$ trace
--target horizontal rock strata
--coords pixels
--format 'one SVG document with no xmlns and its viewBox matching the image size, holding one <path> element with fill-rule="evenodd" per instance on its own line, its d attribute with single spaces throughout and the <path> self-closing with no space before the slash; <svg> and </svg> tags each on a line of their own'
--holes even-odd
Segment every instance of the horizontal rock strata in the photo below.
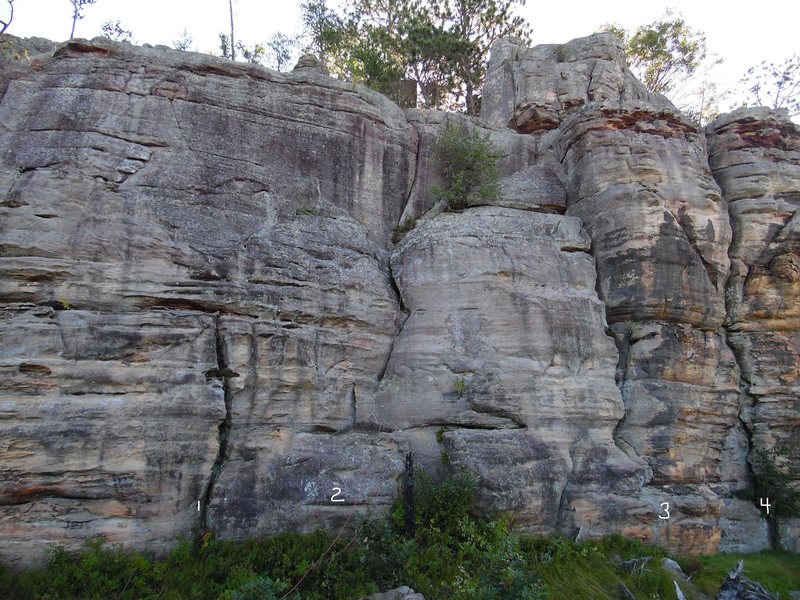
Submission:
<svg viewBox="0 0 800 600">
<path fill-rule="evenodd" d="M 800 456 L 797 439 L 800 428 L 800 221 L 800 128 L 789 120 L 787 114 L 764 109 L 742 109 L 719 118 L 709 126 L 709 161 L 728 204 L 734 235 L 730 250 L 731 272 L 726 291 L 728 341 L 739 360 L 745 396 L 742 403 L 741 418 L 755 454 L 769 457 L 784 474 L 793 478 L 795 489 L 800 490 L 800 472 L 796 469 Z M 776 542 L 797 551 L 800 519 L 783 519 L 773 533 Z M 758 459 L 750 458 L 757 478 L 763 468 Z"/>
<path fill-rule="evenodd" d="M 400 493 L 407 457 L 438 477 L 464 469 L 477 480 L 479 506 L 485 513 L 508 512 L 524 531 L 590 537 L 619 532 L 688 553 L 797 547 L 800 522 L 790 518 L 768 519 L 748 496 L 761 474 L 758 455 L 765 452 L 796 487 L 800 382 L 797 207 L 800 200 L 800 135 L 783 112 L 740 110 L 717 119 L 705 134 L 635 79 L 614 36 L 599 34 L 565 44 L 525 48 L 516 39 L 497 42 L 489 66 L 481 119 L 398 107 L 365 87 L 331 79 L 308 57 L 289 75 L 201 55 L 98 41 L 11 40 L 22 60 L 4 55 L 0 71 L 0 560 L 29 565 L 53 544 L 75 549 L 92 536 L 158 552 L 204 529 L 230 540 L 289 530 L 354 528 L 363 517 L 384 515 Z M 456 121 L 482 133 L 498 148 L 501 198 L 457 212 L 444 212 L 431 190 L 444 182 L 431 152 L 447 123 Z"/>
</svg>

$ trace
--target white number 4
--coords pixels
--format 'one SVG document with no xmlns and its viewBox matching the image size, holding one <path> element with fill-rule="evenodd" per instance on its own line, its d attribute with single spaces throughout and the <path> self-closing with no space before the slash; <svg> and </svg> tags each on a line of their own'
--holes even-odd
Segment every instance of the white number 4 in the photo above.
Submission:
<svg viewBox="0 0 800 600">
<path fill-rule="evenodd" d="M 765 502 L 765 498 L 761 498 L 760 501 L 760 506 L 766 508 L 766 512 L 768 516 L 770 507 L 769 498 L 766 498 L 766 504 Z"/>
<path fill-rule="evenodd" d="M 659 519 L 668 520 L 670 517 L 670 509 L 669 504 L 668 502 L 664 502 L 660 504 L 660 505 L 665 515 L 659 515 Z"/>
</svg>

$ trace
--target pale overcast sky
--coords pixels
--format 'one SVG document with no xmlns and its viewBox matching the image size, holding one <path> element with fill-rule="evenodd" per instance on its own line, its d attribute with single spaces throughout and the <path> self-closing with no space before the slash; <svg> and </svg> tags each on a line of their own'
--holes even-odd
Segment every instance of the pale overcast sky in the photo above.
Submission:
<svg viewBox="0 0 800 600">
<path fill-rule="evenodd" d="M 739 4 L 730 1 L 684 0 L 655 1 L 623 0 L 551 2 L 528 0 L 526 6 L 517 10 L 533 27 L 533 43 L 562 43 L 594 32 L 604 23 L 617 22 L 629 30 L 663 15 L 668 6 L 678 11 L 690 26 L 705 32 L 709 49 L 725 59 L 715 77 L 725 86 L 735 88 L 746 69 L 764 60 L 780 61 L 800 51 L 800 0 L 772 0 L 768 5 Z M 100 34 L 101 23 L 110 20 L 120 20 L 125 28 L 133 31 L 135 42 L 170 45 L 184 28 L 193 36 L 195 50 L 218 52 L 218 33 L 228 29 L 228 0 L 97 0 L 96 4 L 85 8 L 85 19 L 78 22 L 75 36 L 90 38 Z M 278 30 L 292 35 L 299 31 L 299 0 L 234 0 L 237 39 L 251 43 L 265 41 Z M 60 41 L 68 38 L 71 26 L 71 0 L 16 0 L 14 20 L 7 33 L 23 37 L 38 36 Z M 0 9 L 6 15 L 5 1 L 0 0 Z M 329 5 L 338 6 L 338 0 L 329 0 Z"/>
</svg>

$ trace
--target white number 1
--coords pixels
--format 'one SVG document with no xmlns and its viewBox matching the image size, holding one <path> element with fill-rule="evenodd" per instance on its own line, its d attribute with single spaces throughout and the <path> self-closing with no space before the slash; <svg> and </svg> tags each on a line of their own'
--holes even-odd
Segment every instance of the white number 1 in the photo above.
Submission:
<svg viewBox="0 0 800 600">
<path fill-rule="evenodd" d="M 670 519 L 670 509 L 669 504 L 668 502 L 664 502 L 660 505 L 665 515 L 666 516 L 659 515 L 659 519 L 666 520 Z"/>
</svg>

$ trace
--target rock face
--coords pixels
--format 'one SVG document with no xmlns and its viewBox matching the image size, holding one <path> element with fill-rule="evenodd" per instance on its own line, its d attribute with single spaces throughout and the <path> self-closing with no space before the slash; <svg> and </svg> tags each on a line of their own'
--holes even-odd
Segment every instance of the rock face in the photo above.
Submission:
<svg viewBox="0 0 800 600">
<path fill-rule="evenodd" d="M 731 269 L 726 291 L 728 340 L 739 361 L 744 393 L 740 418 L 753 450 L 762 455 L 772 456 L 780 470 L 795 473 L 800 456 L 798 433 L 800 429 L 800 233 L 800 129 L 783 115 L 766 109 L 741 109 L 717 119 L 709 128 L 709 161 L 730 208 L 733 239 L 730 249 Z M 782 518 L 774 534 L 785 547 L 798 551 L 798 532 L 800 520 Z M 754 466 L 757 475 L 761 466 L 756 459 Z"/>
<path fill-rule="evenodd" d="M 363 515 L 384 513 L 397 497 L 407 454 L 436 475 L 463 468 L 476 478 L 482 510 L 510 512 L 525 531 L 589 537 L 617 531 L 690 553 L 797 546 L 800 521 L 786 517 L 769 523 L 757 505 L 744 499 L 767 455 L 792 479 L 800 454 L 800 304 L 800 132 L 784 113 L 762 110 L 736 111 L 700 132 L 660 96 L 651 96 L 626 68 L 623 52 L 612 36 L 596 35 L 559 46 L 525 47 L 503 39 L 494 48 L 483 98 L 483 119 L 398 108 L 376 92 L 328 77 L 310 56 L 289 75 L 200 55 L 93 40 L 54 45 L 41 40 L 14 41 L 29 57 L 0 64 L 0 560 L 27 565 L 54 543 L 73 548 L 98 534 L 125 545 L 164 552 L 178 537 L 209 529 L 229 540 L 282 531 L 355 526 Z M 501 200 L 455 213 L 435 210 L 431 187 L 442 183 L 431 150 L 444 125 L 454 118 L 482 131 L 500 151 Z M 398 244 L 388 242 L 392 228 L 413 218 L 418 223 Z"/>
</svg>

